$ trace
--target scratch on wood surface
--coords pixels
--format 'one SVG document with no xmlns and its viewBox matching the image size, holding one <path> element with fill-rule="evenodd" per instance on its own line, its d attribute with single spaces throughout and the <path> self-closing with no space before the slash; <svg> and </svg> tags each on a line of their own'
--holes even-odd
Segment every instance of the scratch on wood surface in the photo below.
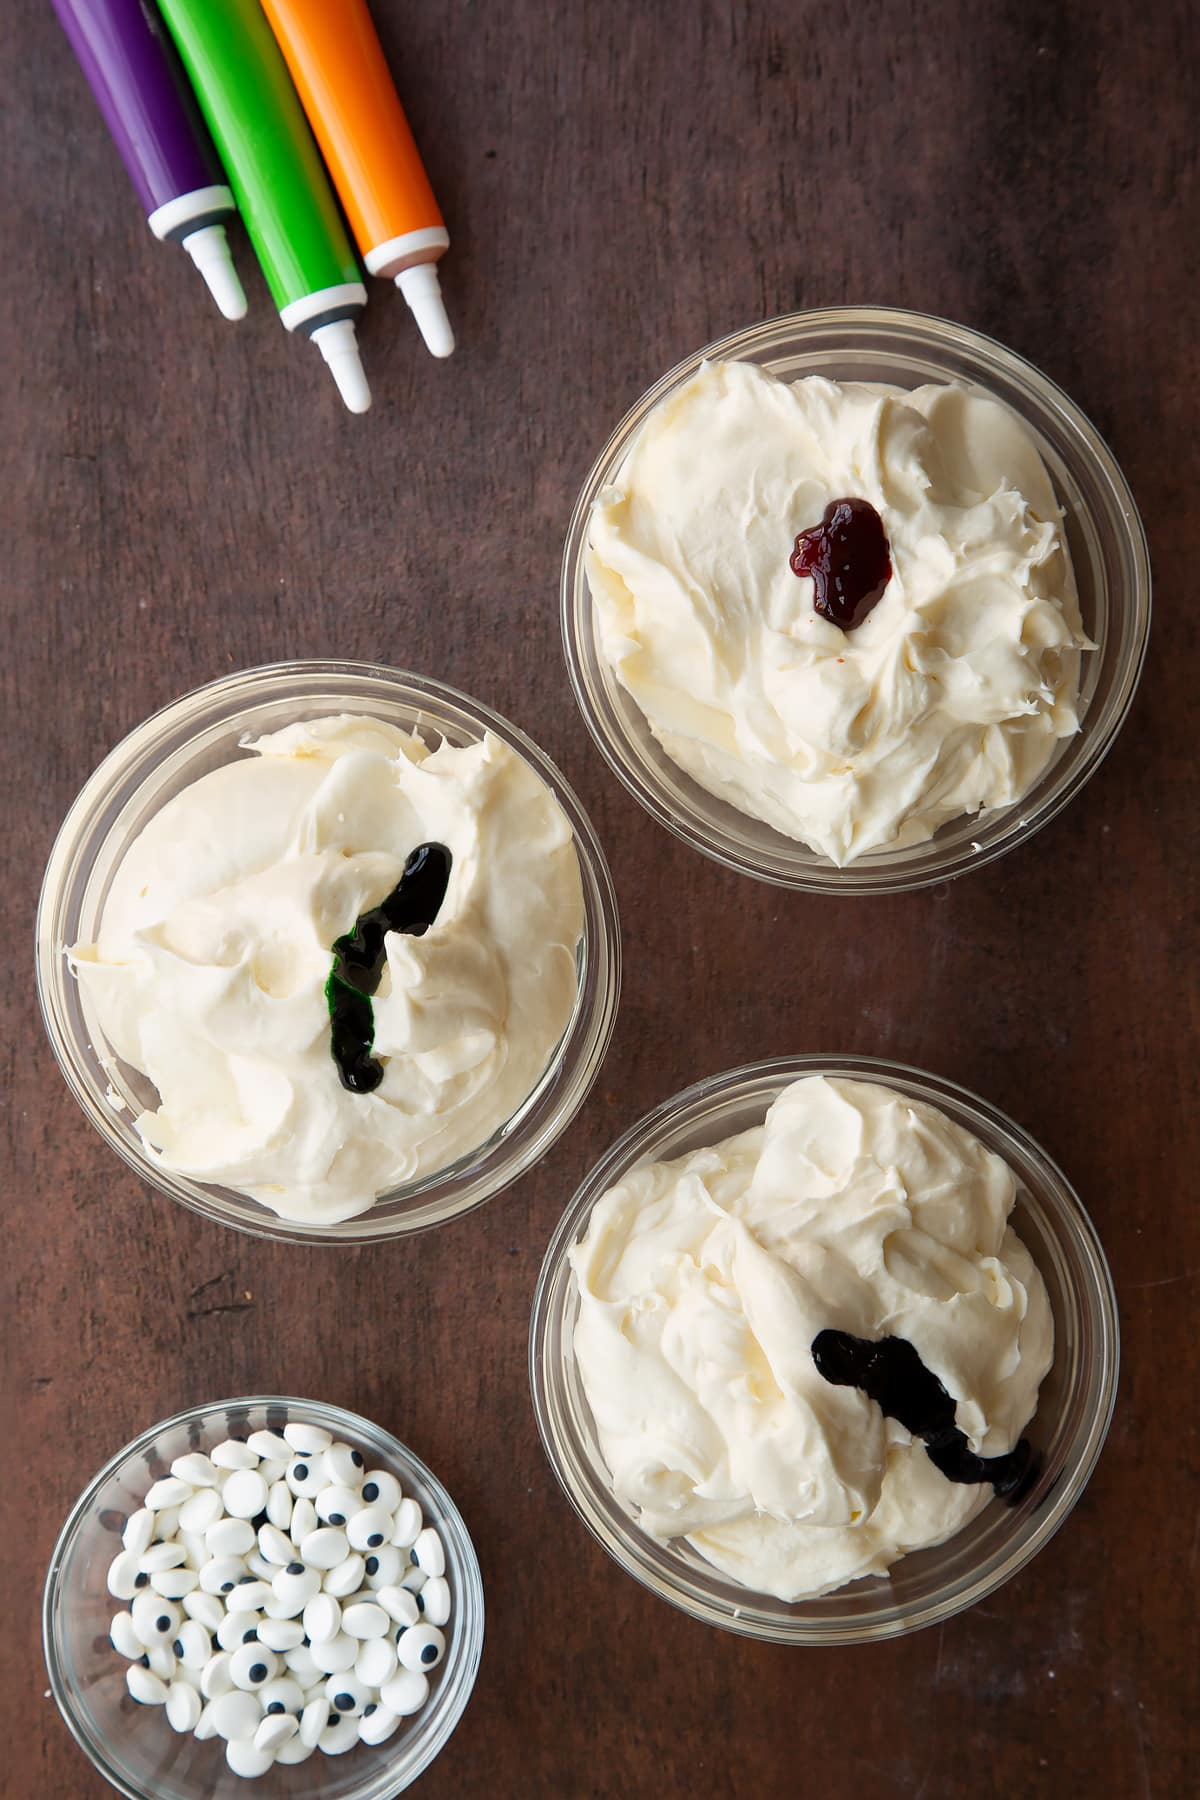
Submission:
<svg viewBox="0 0 1200 1800">
<path fill-rule="evenodd" d="M 935 1730 L 940 1700 L 940 1680 L 942 1667 L 945 1630 L 945 1620 L 938 1625 L 935 1664 L 931 1683 L 932 1695 L 932 1711 L 929 1736 L 936 1742 Z M 937 1769 L 938 1759 L 936 1750 L 923 1776 L 914 1796 L 914 1800 L 922 1800 Z"/>
<path fill-rule="evenodd" d="M 201 1283 L 191 1290 L 190 1298 L 194 1301 L 210 1289 L 232 1279 L 233 1271 L 227 1270 Z"/>
<path fill-rule="evenodd" d="M 1138 1755 L 1138 1764 L 1142 1790 L 1143 1800 L 1152 1800 L 1153 1789 L 1140 1716 L 1140 1708 L 1136 1699 L 1131 1699 L 1130 1703 Z"/>
<path fill-rule="evenodd" d="M 252 1309 L 253 1304 L 252 1300 L 244 1298 L 224 1303 L 218 1303 L 208 1306 L 190 1309 L 187 1314 L 188 1319 L 194 1319 L 213 1316 Z"/>
</svg>

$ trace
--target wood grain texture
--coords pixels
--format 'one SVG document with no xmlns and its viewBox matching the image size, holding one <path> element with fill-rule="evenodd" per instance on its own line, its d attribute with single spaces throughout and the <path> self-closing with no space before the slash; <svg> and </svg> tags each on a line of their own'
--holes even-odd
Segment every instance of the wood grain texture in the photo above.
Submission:
<svg viewBox="0 0 1200 1800">
<path fill-rule="evenodd" d="M 376 405 L 363 421 L 345 415 L 315 353 L 281 331 L 239 236 L 252 313 L 236 329 L 220 321 L 183 256 L 152 241 L 48 7 L 8 0 L 0 32 L 13 90 L 3 110 L 5 759 L 5 1384 L 21 1471 L 4 1483 L 3 1790 L 20 1800 L 103 1796 L 45 1694 L 36 1620 L 45 1559 L 84 1477 L 142 1426 L 188 1402 L 258 1389 L 310 1392 L 370 1414 L 418 1448 L 457 1496 L 480 1550 L 490 1611 L 481 1679 L 462 1726 L 419 1790 L 427 1799 L 821 1795 L 827 1800 L 1080 1792 L 1168 1800 L 1196 1789 L 1196 1037 L 1188 999 L 1195 941 L 1197 455 L 1196 99 L 1185 79 L 1186 5 L 1075 0 L 1039 7 L 875 0 L 849 5 L 373 1 L 454 239 L 443 282 L 462 348 L 445 367 L 425 355 L 400 298 L 378 286 L 361 335 Z M 783 1652 L 714 1634 L 648 1597 L 591 1543 L 557 1491 L 534 1432 L 525 1377 L 527 1313 L 543 1246 L 563 1203 L 599 1151 L 647 1107 L 700 1075 L 769 1053 L 823 1049 L 891 1054 L 965 1081 L 1022 1121 L 1067 1169 L 1100 1227 L 1117 1279 L 1126 1352 L 1116 1422 L 1097 1473 L 1070 1523 L 1027 1572 L 976 1610 L 911 1641 L 848 1652 Z M 1143 508 L 1156 564 L 1157 626 L 1139 702 L 1110 759 L 1081 797 L 1028 849 L 952 888 L 838 907 L 725 874 L 658 831 L 607 775 L 577 718 L 560 663 L 555 590 L 567 514 L 591 457 L 619 415 L 660 372 L 710 338 L 774 312 L 846 300 L 911 305 L 985 329 L 1027 355 L 1074 395 L 1113 444 Z M 342 1254 L 260 1245 L 154 1199 L 89 1130 L 57 1072 L 35 1015 L 29 949 L 39 875 L 62 813 L 99 757 L 153 708 L 230 668 L 329 653 L 413 666 L 476 692 L 533 733 L 574 783 L 607 845 L 623 909 L 627 983 L 615 1044 L 585 1113 L 535 1173 L 479 1214 L 407 1245 Z"/>
</svg>

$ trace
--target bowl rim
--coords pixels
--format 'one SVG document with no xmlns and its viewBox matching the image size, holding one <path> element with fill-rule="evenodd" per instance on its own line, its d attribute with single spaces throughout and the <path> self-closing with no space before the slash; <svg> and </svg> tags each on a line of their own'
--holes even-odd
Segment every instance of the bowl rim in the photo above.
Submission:
<svg viewBox="0 0 1200 1800">
<path fill-rule="evenodd" d="M 218 1412 L 245 1408 L 286 1409 L 295 1417 L 361 1438 L 383 1440 L 398 1466 L 409 1469 L 432 1494 L 442 1512 L 462 1567 L 461 1591 L 454 1595 L 462 1625 L 460 1654 L 445 1662 L 446 1676 L 439 1683 L 432 1703 L 438 1713 L 437 1726 L 410 1770 L 397 1769 L 398 1786 L 386 1791 L 396 1795 L 412 1784 L 444 1749 L 469 1703 L 479 1671 L 485 1632 L 485 1605 L 482 1575 L 474 1542 L 458 1507 L 441 1480 L 415 1452 L 378 1423 L 332 1403 L 285 1395 L 254 1394 L 193 1404 L 149 1427 L 111 1456 L 83 1488 L 57 1535 L 43 1585 L 41 1613 L 42 1647 L 52 1696 L 71 1735 L 94 1768 L 128 1800 L 155 1800 L 152 1792 L 132 1786 L 104 1754 L 104 1744 L 90 1738 L 76 1709 L 57 1649 L 55 1612 L 64 1557 L 103 1487 L 126 1464 L 152 1447 L 161 1434 Z M 404 1749 L 406 1738 L 396 1739 L 395 1750 Z"/>
<path fill-rule="evenodd" d="M 1128 482 L 1109 446 L 1086 413 L 1038 366 L 987 334 L 936 315 L 897 307 L 852 305 L 784 312 L 717 338 L 675 364 L 627 409 L 590 465 L 574 504 L 564 541 L 560 578 L 560 620 L 563 654 L 573 695 L 588 732 L 608 767 L 639 805 L 678 839 L 723 866 L 775 886 L 805 892 L 873 895 L 918 890 L 973 872 L 1028 841 L 1080 792 L 1111 750 L 1132 705 L 1146 657 L 1152 609 L 1152 577 L 1146 532 Z M 584 568 L 588 519 L 606 474 L 614 473 L 645 417 L 667 393 L 693 374 L 705 358 L 736 360 L 773 344 L 780 352 L 797 338 L 834 329 L 876 334 L 881 357 L 900 335 L 932 352 L 950 350 L 987 362 L 1037 400 L 1070 436 L 1112 498 L 1111 517 L 1121 521 L 1129 574 L 1124 623 L 1115 654 L 1118 678 L 1102 729 L 1088 732 L 1086 722 L 1043 773 L 1043 779 L 1075 742 L 1080 746 L 1069 774 L 1029 818 L 1021 816 L 1024 800 L 994 811 L 995 822 L 1010 821 L 1000 838 L 968 853 L 954 849 L 941 865 L 911 872 L 863 858 L 838 869 L 832 862 L 785 868 L 788 839 L 777 833 L 780 848 L 771 862 L 735 842 L 724 828 L 705 819 L 689 804 L 686 813 L 657 777 L 629 756 L 594 701 L 587 664 L 589 654 L 605 665 L 596 639 L 595 612 Z M 816 855 L 798 839 L 798 850 Z"/>
<path fill-rule="evenodd" d="M 1112 1274 L 1096 1228 L 1071 1183 L 1036 1139 L 998 1107 L 961 1084 L 899 1060 L 847 1054 L 808 1053 L 759 1060 L 705 1077 L 658 1104 L 624 1131 L 586 1173 L 554 1228 L 537 1279 L 531 1313 L 528 1350 L 530 1391 L 539 1437 L 556 1481 L 590 1534 L 619 1566 L 655 1595 L 695 1619 L 742 1636 L 793 1646 L 823 1647 L 890 1640 L 942 1622 L 978 1603 L 1020 1573 L 1056 1534 L 1078 1502 L 1102 1452 L 1114 1412 L 1120 1368 L 1120 1323 Z M 949 1598 L 896 1604 L 860 1621 L 750 1616 L 756 1599 L 786 1605 L 747 1588 L 744 1607 L 708 1596 L 697 1602 L 661 1564 L 662 1547 L 635 1523 L 608 1488 L 597 1501 L 598 1485 L 580 1480 L 560 1441 L 552 1395 L 563 1379 L 563 1364 L 548 1368 L 551 1348 L 575 1292 L 566 1252 L 579 1238 L 596 1201 L 618 1177 L 652 1159 L 667 1133 L 685 1121 L 687 1113 L 771 1083 L 774 1097 L 794 1080 L 819 1073 L 878 1082 L 938 1108 L 945 1102 L 982 1122 L 981 1141 L 993 1150 L 1006 1139 L 1048 1178 L 1035 1197 L 1079 1251 L 1091 1282 L 1076 1285 L 1096 1307 L 1099 1362 L 1093 1377 L 1094 1405 L 1073 1457 L 1028 1535 L 990 1573 L 961 1581 Z M 711 1579 L 738 1586 L 714 1567 Z M 624 1515 L 615 1526 L 603 1511 Z M 819 1598 L 828 1601 L 855 1583 Z M 1026 1184 L 1015 1169 L 1019 1189 Z"/>
<path fill-rule="evenodd" d="M 58 829 L 42 878 L 35 924 L 36 983 L 43 1023 L 60 1070 L 80 1107 L 104 1141 L 155 1192 L 223 1226 L 274 1241 L 347 1247 L 404 1237 L 466 1215 L 518 1181 L 568 1129 L 587 1098 L 611 1043 L 619 1008 L 622 959 L 620 917 L 613 878 L 592 821 L 558 766 L 523 730 L 487 704 L 438 679 L 376 662 L 315 658 L 256 665 L 218 677 L 166 703 L 122 736 L 83 782 Z M 359 703 L 348 692 L 336 697 L 347 710 L 358 704 L 370 715 L 369 684 L 390 688 L 396 701 L 420 713 L 422 701 L 499 738 L 521 755 L 552 793 L 571 825 L 579 865 L 584 913 L 578 1000 L 563 1037 L 534 1088 L 487 1141 L 443 1168 L 378 1196 L 371 1208 L 347 1220 L 329 1223 L 283 1218 L 238 1190 L 162 1168 L 139 1141 L 117 1128 L 110 1103 L 69 1016 L 70 974 L 56 922 L 91 876 L 114 826 L 111 820 L 101 836 L 93 824 L 99 808 L 126 785 L 125 805 L 154 779 L 155 761 L 172 732 L 191 725 L 197 737 L 206 729 L 204 714 L 238 700 L 246 710 L 289 697 L 276 689 L 294 683 L 297 710 L 304 706 L 308 687 L 319 700 L 321 682 L 364 685 Z M 417 1211 L 379 1212 L 379 1203 L 419 1202 Z M 564 1090 L 545 1111 L 549 1089 L 561 1079 Z M 482 1158 L 489 1164 L 481 1173 L 470 1174 Z"/>
</svg>

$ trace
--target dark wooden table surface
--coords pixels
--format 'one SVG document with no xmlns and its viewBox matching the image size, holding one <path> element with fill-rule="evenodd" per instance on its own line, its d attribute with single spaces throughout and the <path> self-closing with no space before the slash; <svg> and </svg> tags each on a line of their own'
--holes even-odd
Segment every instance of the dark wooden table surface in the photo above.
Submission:
<svg viewBox="0 0 1200 1800">
<path fill-rule="evenodd" d="M 40 1585 L 55 1532 L 85 1478 L 130 1435 L 186 1403 L 258 1389 L 312 1393 L 370 1414 L 420 1450 L 459 1499 L 484 1565 L 489 1625 L 480 1681 L 460 1729 L 420 1789 L 434 1797 L 823 1796 L 825 1800 L 1079 1792 L 1169 1800 L 1195 1790 L 1196 1534 L 1196 1038 L 1189 1035 L 1189 837 L 1196 814 L 1197 359 L 1196 100 L 1184 78 L 1187 6 L 1102 0 L 990 7 L 880 0 L 850 5 L 374 3 L 454 239 L 443 284 L 462 347 L 446 366 L 424 353 L 401 298 L 378 285 L 361 334 L 376 405 L 365 420 L 346 415 L 314 351 L 283 333 L 239 235 L 252 312 L 236 329 L 220 321 L 182 255 L 153 242 L 44 0 L 8 0 L 0 20 L 10 92 L 3 110 L 5 765 L 6 1374 L 5 1609 L 1 1787 L 19 1800 L 73 1800 L 110 1791 L 89 1771 L 46 1695 L 37 1628 Z M 770 1053 L 821 1049 L 891 1054 L 964 1081 L 1020 1119 L 1073 1177 L 1108 1246 L 1120 1299 L 1125 1358 L 1115 1424 L 1100 1466 L 1069 1525 L 1022 1576 L 971 1613 L 908 1641 L 853 1651 L 786 1652 L 707 1631 L 645 1594 L 592 1544 L 558 1492 L 535 1434 L 525 1376 L 527 1314 L 544 1243 L 571 1190 L 603 1147 L 647 1107 L 701 1075 Z M 1028 849 L 947 889 L 839 906 L 725 874 L 655 828 L 608 775 L 577 718 L 560 661 L 556 598 L 560 546 L 577 485 L 610 426 L 657 374 L 708 339 L 773 313 L 847 300 L 925 308 L 995 334 L 1066 386 L 1114 445 L 1145 514 L 1156 570 L 1157 629 L 1139 699 L 1114 753 L 1081 798 Z M 188 688 L 240 666 L 306 654 L 375 659 L 436 674 L 490 701 L 544 744 L 585 800 L 609 854 L 623 911 L 627 985 L 613 1050 L 583 1115 L 539 1169 L 479 1214 L 412 1242 L 344 1254 L 266 1245 L 193 1218 L 143 1187 L 88 1128 L 53 1064 L 32 999 L 31 932 L 39 875 L 61 816 L 96 761 L 146 714 Z"/>
</svg>

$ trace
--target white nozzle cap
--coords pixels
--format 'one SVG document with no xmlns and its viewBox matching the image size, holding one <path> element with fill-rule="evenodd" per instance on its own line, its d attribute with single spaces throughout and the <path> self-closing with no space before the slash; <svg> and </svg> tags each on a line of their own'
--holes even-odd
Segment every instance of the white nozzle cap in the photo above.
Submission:
<svg viewBox="0 0 1200 1800">
<path fill-rule="evenodd" d="M 360 360 L 353 319 L 342 319 L 318 327 L 310 334 L 330 369 L 344 403 L 351 412 L 357 414 L 365 413 L 371 405 L 371 395 Z"/>
<path fill-rule="evenodd" d="M 394 278 L 413 313 L 427 347 L 435 357 L 446 358 L 454 351 L 455 342 L 441 295 L 436 263 L 423 263 L 406 269 Z"/>
<path fill-rule="evenodd" d="M 247 303 L 239 277 L 233 264 L 224 226 L 218 223 L 202 227 L 183 238 L 183 245 L 206 283 L 223 316 L 230 320 L 238 320 L 246 314 Z"/>
</svg>

